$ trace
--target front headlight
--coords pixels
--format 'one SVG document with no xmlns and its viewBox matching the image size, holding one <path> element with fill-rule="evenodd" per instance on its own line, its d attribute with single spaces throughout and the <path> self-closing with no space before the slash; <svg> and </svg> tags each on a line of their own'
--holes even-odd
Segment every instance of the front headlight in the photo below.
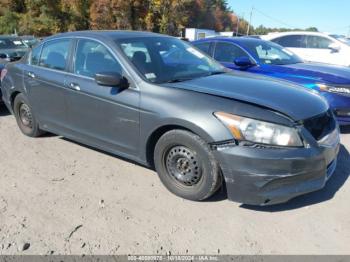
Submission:
<svg viewBox="0 0 350 262">
<path fill-rule="evenodd" d="M 256 143 L 278 146 L 300 147 L 304 146 L 302 142 L 297 129 L 289 127 L 271 123 L 262 121 L 239 116 L 223 112 L 217 112 L 213 114 L 228 128 L 235 139 L 241 141 L 248 141 Z"/>
<path fill-rule="evenodd" d="M 335 93 L 348 94 L 350 94 L 350 88 L 338 86 L 332 86 L 324 84 L 316 84 L 317 88 L 318 86 L 320 90 L 323 91 Z"/>
</svg>

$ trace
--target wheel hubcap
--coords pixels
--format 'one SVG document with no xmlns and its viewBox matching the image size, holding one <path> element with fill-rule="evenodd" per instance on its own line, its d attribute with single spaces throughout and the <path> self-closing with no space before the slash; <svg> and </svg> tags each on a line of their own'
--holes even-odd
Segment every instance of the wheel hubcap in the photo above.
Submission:
<svg viewBox="0 0 350 262">
<path fill-rule="evenodd" d="M 21 104 L 19 110 L 19 116 L 22 124 L 25 126 L 29 128 L 32 128 L 32 124 L 33 120 L 32 119 L 32 115 L 29 106 L 25 104 Z"/>
<path fill-rule="evenodd" d="M 182 146 L 177 146 L 170 149 L 165 157 L 167 171 L 174 179 L 184 185 L 188 186 L 192 186 L 198 183 L 202 175 L 202 171 L 200 167 L 200 164 L 195 153 L 191 150 L 186 147 Z"/>
</svg>

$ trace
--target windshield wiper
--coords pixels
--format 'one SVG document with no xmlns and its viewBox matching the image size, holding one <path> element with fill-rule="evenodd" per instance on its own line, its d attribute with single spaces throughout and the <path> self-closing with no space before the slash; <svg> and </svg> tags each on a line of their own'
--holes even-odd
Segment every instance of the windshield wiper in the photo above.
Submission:
<svg viewBox="0 0 350 262">
<path fill-rule="evenodd" d="M 171 79 L 169 80 L 162 83 L 174 83 L 187 81 L 192 80 L 196 78 L 206 77 L 214 75 L 223 74 L 228 72 L 225 71 L 215 71 L 211 72 L 207 73 L 209 74 L 206 74 L 202 75 L 204 74 L 193 76 L 194 77 L 182 78 Z"/>
<path fill-rule="evenodd" d="M 163 82 L 164 83 L 175 83 L 187 81 L 194 79 L 192 78 L 179 78 L 175 79 L 171 79 Z"/>
<path fill-rule="evenodd" d="M 211 72 L 204 76 L 209 76 L 223 74 L 228 73 L 225 71 L 215 71 Z"/>
</svg>

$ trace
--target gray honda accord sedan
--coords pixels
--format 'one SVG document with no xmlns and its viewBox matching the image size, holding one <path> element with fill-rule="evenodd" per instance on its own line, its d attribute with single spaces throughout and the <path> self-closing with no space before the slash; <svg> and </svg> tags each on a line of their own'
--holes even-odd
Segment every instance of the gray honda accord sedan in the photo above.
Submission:
<svg viewBox="0 0 350 262">
<path fill-rule="evenodd" d="M 163 184 L 176 195 L 191 200 L 203 200 L 209 198 L 225 183 L 229 200 L 256 205 L 266 205 L 284 202 L 296 196 L 323 188 L 335 169 L 339 145 L 339 133 L 337 124 L 327 102 L 316 93 L 292 84 L 244 73 L 229 72 L 209 57 L 186 42 L 167 36 L 144 32 L 122 31 L 86 31 L 59 34 L 44 40 L 19 61 L 8 64 L 1 74 L 3 99 L 6 105 L 16 118 L 20 130 L 27 136 L 36 137 L 47 131 L 137 162 L 155 168 Z"/>
</svg>

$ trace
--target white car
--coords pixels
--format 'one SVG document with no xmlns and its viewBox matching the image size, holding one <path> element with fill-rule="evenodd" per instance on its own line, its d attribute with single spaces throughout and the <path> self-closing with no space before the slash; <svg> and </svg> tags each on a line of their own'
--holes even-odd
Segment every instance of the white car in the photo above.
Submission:
<svg viewBox="0 0 350 262">
<path fill-rule="evenodd" d="M 349 42 L 345 41 L 328 34 L 316 32 L 299 32 L 271 33 L 261 37 L 262 39 L 272 41 L 284 47 L 293 52 L 306 61 L 312 62 L 316 62 L 332 64 L 346 66 L 350 66 L 350 46 Z"/>
</svg>

